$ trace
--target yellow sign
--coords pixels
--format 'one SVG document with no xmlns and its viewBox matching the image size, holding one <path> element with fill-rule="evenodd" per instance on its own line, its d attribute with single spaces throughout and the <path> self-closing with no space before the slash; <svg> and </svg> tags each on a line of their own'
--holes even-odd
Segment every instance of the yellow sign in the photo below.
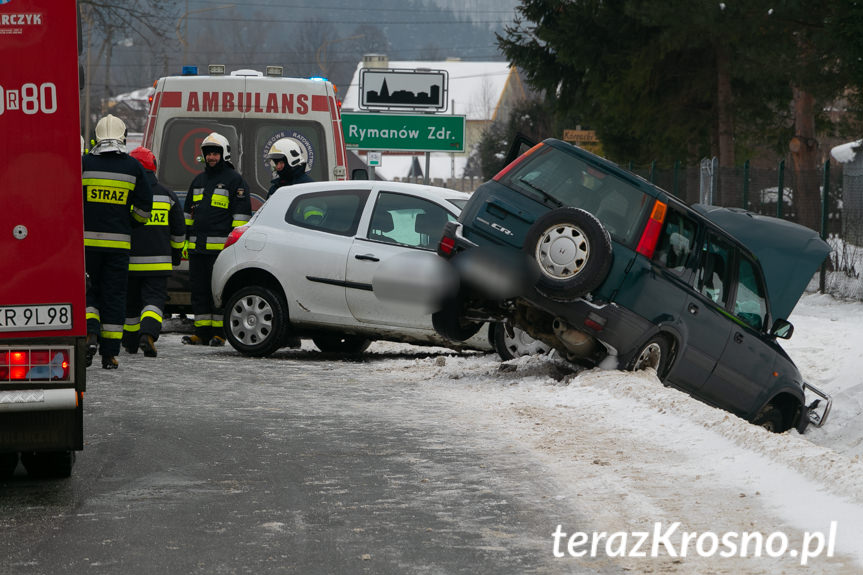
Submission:
<svg viewBox="0 0 863 575">
<path fill-rule="evenodd" d="M 598 141 L 594 130 L 574 130 L 568 129 L 563 131 L 563 140 L 568 142 L 577 143 L 597 143 Z"/>
</svg>

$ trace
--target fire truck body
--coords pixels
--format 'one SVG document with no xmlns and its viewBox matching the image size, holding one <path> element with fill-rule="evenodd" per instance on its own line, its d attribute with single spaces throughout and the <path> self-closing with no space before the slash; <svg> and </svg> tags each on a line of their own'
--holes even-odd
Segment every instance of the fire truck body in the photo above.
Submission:
<svg viewBox="0 0 863 575">
<path fill-rule="evenodd" d="M 0 476 L 12 474 L 20 456 L 30 474 L 68 476 L 76 453 L 83 448 L 83 398 L 85 383 L 86 291 L 83 241 L 77 35 L 76 4 L 44 0 L 13 0 L 0 4 L 0 59 L 4 63 L 0 84 L 0 207 L 3 224 L 0 239 L 0 264 L 3 280 L 0 284 Z M 52 54 L 46 65 L 45 53 Z"/>
</svg>

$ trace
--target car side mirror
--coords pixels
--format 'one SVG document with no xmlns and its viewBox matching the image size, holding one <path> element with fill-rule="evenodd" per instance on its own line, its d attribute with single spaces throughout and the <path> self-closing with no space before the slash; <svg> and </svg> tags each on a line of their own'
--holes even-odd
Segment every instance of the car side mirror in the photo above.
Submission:
<svg viewBox="0 0 863 575">
<path fill-rule="evenodd" d="M 774 323 L 770 333 L 772 336 L 783 339 L 788 339 L 792 336 L 794 328 L 791 323 L 784 319 L 777 319 Z"/>
<path fill-rule="evenodd" d="M 367 169 L 353 169 L 351 175 L 351 180 L 369 180 L 369 175 Z"/>
</svg>

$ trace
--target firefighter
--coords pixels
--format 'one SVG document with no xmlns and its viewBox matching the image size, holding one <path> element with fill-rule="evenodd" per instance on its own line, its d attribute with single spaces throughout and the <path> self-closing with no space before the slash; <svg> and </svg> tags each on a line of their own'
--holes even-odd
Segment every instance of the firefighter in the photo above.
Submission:
<svg viewBox="0 0 863 575">
<path fill-rule="evenodd" d="M 271 197 L 279 187 L 302 183 L 306 183 L 315 181 L 306 173 L 307 167 L 307 150 L 293 138 L 281 138 L 272 145 L 267 156 L 270 160 L 277 177 L 271 181 L 271 185 L 269 189 L 267 198 Z"/>
<path fill-rule="evenodd" d="M 186 228 L 182 206 L 175 192 L 158 183 L 156 176 L 156 160 L 152 151 L 144 147 L 138 147 L 129 154 L 144 166 L 147 180 L 153 192 L 153 206 L 150 219 L 147 224 L 133 230 L 130 258 L 125 322 L 122 343 L 127 352 L 133 354 L 140 348 L 146 357 L 157 357 L 155 344 L 161 332 L 164 309 L 167 297 L 167 280 L 172 272 L 172 267 L 180 264 L 185 243 Z"/>
<path fill-rule="evenodd" d="M 101 356 L 103 369 L 115 369 L 119 366 L 116 357 L 119 353 L 122 338 L 132 229 L 145 224 L 150 218 L 152 206 L 152 192 L 144 170 L 138 161 L 128 155 L 125 148 L 126 126 L 119 118 L 109 114 L 99 120 L 95 128 L 96 144 L 90 152 L 82 157 L 85 262 L 88 281 L 86 317 L 87 321 L 87 342 L 86 365 L 90 366 L 97 349 Z"/>
<path fill-rule="evenodd" d="M 187 229 L 192 311 L 194 315 L 194 335 L 182 337 L 183 344 L 220 346 L 224 345 L 223 312 L 214 307 L 211 286 L 211 276 L 215 261 L 233 228 L 248 223 L 251 216 L 251 203 L 248 193 L 248 185 L 230 162 L 230 148 L 227 138 L 213 131 L 202 141 L 201 146 L 205 168 L 192 182 L 185 199 L 184 210 Z"/>
</svg>

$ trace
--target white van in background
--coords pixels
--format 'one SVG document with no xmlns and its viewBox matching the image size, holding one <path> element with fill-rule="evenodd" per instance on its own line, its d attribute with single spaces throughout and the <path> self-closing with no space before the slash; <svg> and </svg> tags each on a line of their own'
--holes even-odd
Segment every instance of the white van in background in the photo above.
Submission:
<svg viewBox="0 0 863 575">
<path fill-rule="evenodd" d="M 184 67 L 184 75 L 163 77 L 157 80 L 143 136 L 143 145 L 153 151 L 157 159 L 157 175 L 160 183 L 175 191 L 183 202 L 192 179 L 202 171 L 200 143 L 208 134 L 215 131 L 228 138 L 232 163 L 248 182 L 253 212 L 265 201 L 274 174 L 267 155 L 272 144 L 280 138 L 292 137 L 305 147 L 308 159 L 307 172 L 314 181 L 347 180 L 347 158 L 335 85 L 325 79 L 282 78 L 282 67 L 268 66 L 265 73 L 253 70 L 236 70 L 226 76 L 224 66 L 211 66 L 208 75 L 197 75 L 196 67 Z M 169 278 L 167 313 L 184 313 L 192 311 L 186 262 Z"/>
</svg>

